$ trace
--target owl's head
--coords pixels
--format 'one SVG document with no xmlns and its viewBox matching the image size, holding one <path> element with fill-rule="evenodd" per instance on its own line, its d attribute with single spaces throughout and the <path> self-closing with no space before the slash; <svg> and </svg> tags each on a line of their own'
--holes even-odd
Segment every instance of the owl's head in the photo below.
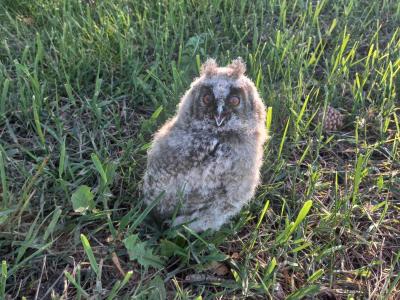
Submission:
<svg viewBox="0 0 400 300">
<path fill-rule="evenodd" d="M 200 76 L 192 83 L 190 88 L 183 97 L 179 106 L 177 121 L 184 125 L 188 125 L 188 121 L 193 126 L 221 131 L 252 130 L 265 118 L 265 109 L 253 82 L 249 78 L 245 76 L 246 67 L 241 58 L 237 58 L 225 67 L 219 67 L 214 59 L 209 59 L 202 65 Z"/>
</svg>

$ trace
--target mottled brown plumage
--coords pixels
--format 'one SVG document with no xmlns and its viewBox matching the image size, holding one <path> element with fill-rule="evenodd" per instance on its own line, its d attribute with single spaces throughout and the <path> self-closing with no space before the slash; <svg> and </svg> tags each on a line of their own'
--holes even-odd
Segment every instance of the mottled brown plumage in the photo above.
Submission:
<svg viewBox="0 0 400 300">
<path fill-rule="evenodd" d="M 265 125 L 265 108 L 252 81 L 244 75 L 246 66 L 239 57 L 226 67 L 219 67 L 214 59 L 207 60 L 202 67 L 200 77 L 194 80 L 190 88 L 182 98 L 176 115 L 162 126 L 155 136 L 148 154 L 148 161 L 144 179 L 143 190 L 146 204 L 151 203 L 159 194 L 164 193 L 159 204 L 155 207 L 155 211 L 162 219 L 171 219 L 175 211 L 178 211 L 173 225 L 189 222 L 189 227 L 196 231 L 209 229 L 217 230 L 242 208 L 253 197 L 259 181 L 259 170 L 262 164 L 263 146 L 266 138 Z"/>
</svg>

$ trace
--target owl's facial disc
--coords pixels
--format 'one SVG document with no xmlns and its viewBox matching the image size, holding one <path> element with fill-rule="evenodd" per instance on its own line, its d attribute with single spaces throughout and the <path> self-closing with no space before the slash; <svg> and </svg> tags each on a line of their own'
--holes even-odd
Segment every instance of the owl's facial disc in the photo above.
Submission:
<svg viewBox="0 0 400 300">
<path fill-rule="evenodd" d="M 225 83 L 223 82 L 216 85 L 205 85 L 201 87 L 200 93 L 199 106 L 194 106 L 193 111 L 194 114 L 200 117 L 206 117 L 214 121 L 215 126 L 221 128 L 229 123 L 232 118 L 236 116 L 239 118 L 243 109 L 244 101 L 243 101 L 244 93 L 242 89 L 231 85 L 231 83 Z"/>
</svg>

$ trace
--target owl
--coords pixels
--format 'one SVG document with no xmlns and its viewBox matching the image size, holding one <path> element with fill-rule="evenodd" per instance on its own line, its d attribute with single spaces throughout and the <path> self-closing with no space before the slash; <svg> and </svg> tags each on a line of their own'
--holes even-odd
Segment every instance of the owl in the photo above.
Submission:
<svg viewBox="0 0 400 300">
<path fill-rule="evenodd" d="M 217 230 L 248 203 L 254 195 L 260 179 L 260 169 L 263 157 L 263 146 L 266 140 L 265 117 L 265 107 L 252 81 L 245 75 L 246 65 L 239 57 L 225 67 L 219 67 L 214 59 L 209 59 L 202 65 L 200 76 L 193 81 L 179 103 L 176 115 L 164 124 L 155 135 L 148 153 L 147 167 L 143 181 L 143 191 L 145 204 L 153 203 L 154 199 L 160 199 L 154 210 L 155 214 L 163 220 L 171 220 L 173 226 L 184 223 L 194 231 Z"/>
</svg>

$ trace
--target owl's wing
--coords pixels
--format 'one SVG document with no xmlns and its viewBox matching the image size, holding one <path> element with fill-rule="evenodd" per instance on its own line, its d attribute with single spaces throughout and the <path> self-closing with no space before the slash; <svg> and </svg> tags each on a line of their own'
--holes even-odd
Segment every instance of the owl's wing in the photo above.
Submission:
<svg viewBox="0 0 400 300">
<path fill-rule="evenodd" d="M 147 195 L 147 199 L 153 199 L 158 196 L 161 192 L 165 191 L 167 186 L 173 185 L 175 189 L 184 189 L 184 186 L 178 187 L 176 185 L 184 184 L 185 178 L 190 171 L 198 167 L 208 159 L 212 157 L 219 146 L 218 140 L 203 136 L 190 135 L 190 136 L 183 136 L 179 138 L 176 136 L 168 136 L 155 140 L 148 154 L 147 169 L 144 176 L 143 187 L 143 192 Z M 171 207 L 165 207 L 162 209 L 164 214 L 175 206 L 172 200 L 168 198 L 163 200 L 166 203 L 171 200 L 172 202 Z"/>
</svg>

